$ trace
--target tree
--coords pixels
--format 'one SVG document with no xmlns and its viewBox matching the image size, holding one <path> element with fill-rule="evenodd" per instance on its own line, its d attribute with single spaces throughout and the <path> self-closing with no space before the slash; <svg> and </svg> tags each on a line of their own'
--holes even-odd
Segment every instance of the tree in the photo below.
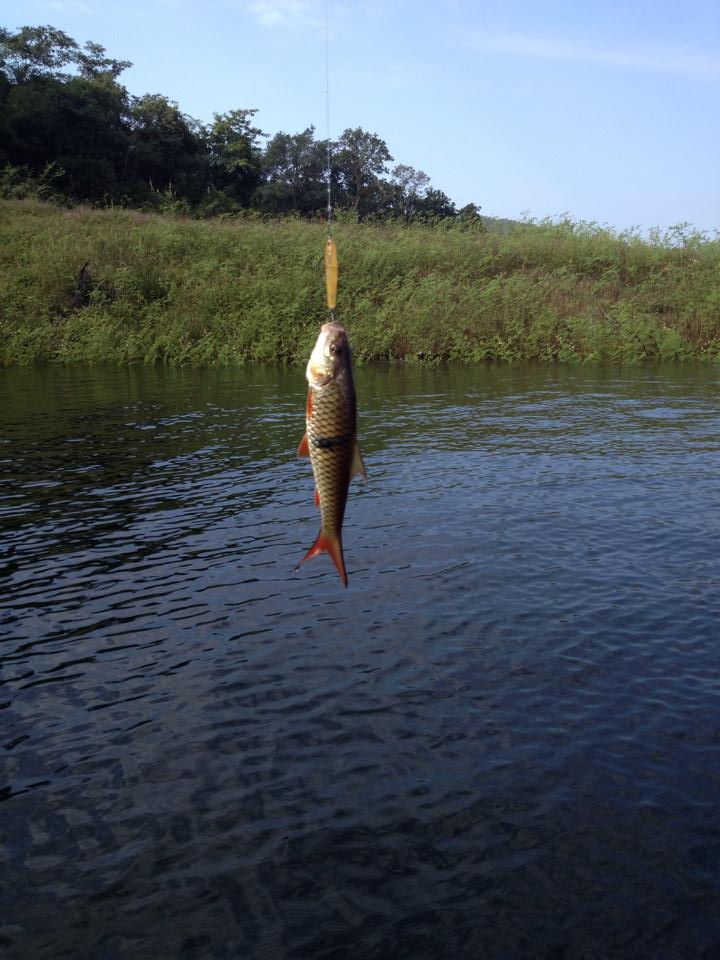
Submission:
<svg viewBox="0 0 720 960">
<path fill-rule="evenodd" d="M 132 64 L 108 56 L 103 45 L 89 40 L 82 47 L 62 30 L 48 26 L 24 26 L 14 32 L 0 27 L 0 168 L 6 168 L 5 183 L 18 182 L 47 196 L 58 193 L 70 199 L 97 203 L 120 199 L 141 204 L 165 202 L 167 193 L 184 208 L 213 215 L 252 206 L 273 213 L 296 213 L 310 217 L 325 209 L 329 174 L 335 207 L 353 210 L 358 218 L 425 220 L 454 216 L 463 224 L 483 223 L 474 205 L 468 205 L 457 215 L 452 201 L 441 191 L 432 189 L 426 173 L 400 163 L 388 174 L 392 157 L 384 140 L 360 127 L 346 129 L 336 144 L 316 140 L 312 125 L 295 134 L 277 133 L 262 150 L 261 139 L 267 136 L 254 123 L 256 109 L 238 109 L 215 115 L 212 123 L 204 126 L 182 113 L 177 103 L 158 93 L 132 98 L 117 79 Z M 328 172 L 328 146 L 332 147 Z"/>
<path fill-rule="evenodd" d="M 327 187 L 326 174 L 327 143 L 313 139 L 315 128 L 311 126 L 293 136 L 280 131 L 268 143 L 262 159 L 263 184 L 259 187 L 256 199 L 260 208 L 272 213 L 297 212 L 306 215 L 312 215 L 326 206 Z"/>
<path fill-rule="evenodd" d="M 87 42 L 82 51 L 75 41 L 62 31 L 50 26 L 33 27 L 24 26 L 14 34 L 0 27 L 0 70 L 12 84 L 26 83 L 39 78 L 67 79 L 68 75 L 62 72 L 62 68 L 73 64 L 77 67 L 79 74 L 87 79 L 108 79 L 115 81 L 121 72 L 133 65 L 128 61 L 121 61 L 107 58 L 104 46 L 93 42 Z"/>
<path fill-rule="evenodd" d="M 77 43 L 61 30 L 50 26 L 31 27 L 24 26 L 14 34 L 7 30 L 0 28 L 0 69 L 13 84 L 22 84 L 38 77 L 60 77 L 60 68 L 75 62 L 79 49 Z"/>
<path fill-rule="evenodd" d="M 128 192 L 133 193 L 133 181 L 140 181 L 141 193 L 147 195 L 148 191 L 173 189 L 180 196 L 198 200 L 207 178 L 206 159 L 198 125 L 180 111 L 178 105 L 161 94 L 147 94 L 139 98 L 133 98 L 130 110 L 130 141 L 124 165 L 123 179 Z"/>
<path fill-rule="evenodd" d="M 443 191 L 434 189 L 429 189 L 424 196 L 419 201 L 417 205 L 417 218 L 425 220 L 431 220 L 449 218 L 456 216 L 456 209 L 454 203 Z"/>
<path fill-rule="evenodd" d="M 462 207 L 457 214 L 457 218 L 459 223 L 466 227 L 471 227 L 480 232 L 486 232 L 486 227 L 480 212 L 481 207 L 471 202 Z"/>
<path fill-rule="evenodd" d="M 105 48 L 100 44 L 89 41 L 84 44 L 84 51 L 79 51 L 74 58 L 81 76 L 87 79 L 116 81 L 120 73 L 132 66 L 131 61 L 111 59 L 105 56 L 106 52 Z"/>
<path fill-rule="evenodd" d="M 259 182 L 262 158 L 257 139 L 266 135 L 259 129 L 251 124 L 257 109 L 236 109 L 224 114 L 214 114 L 214 122 L 208 127 L 202 128 L 203 141 L 208 156 L 211 185 L 217 190 L 224 192 L 233 199 L 247 206 Z"/>
<path fill-rule="evenodd" d="M 375 134 L 367 133 L 359 127 L 354 129 L 346 129 L 338 141 L 334 164 L 340 192 L 340 201 L 354 209 L 360 219 L 378 209 L 381 192 L 381 179 L 387 172 L 387 164 L 393 160 L 385 142 Z"/>
<path fill-rule="evenodd" d="M 52 78 L 39 78 L 11 88 L 5 103 L 4 116 L 12 135 L 8 142 L 9 162 L 26 167 L 37 176 L 49 164 L 54 164 L 59 173 L 54 184 L 67 196 L 79 200 L 97 201 L 114 197 L 122 161 L 128 140 L 125 118 L 127 103 L 124 89 L 114 84 L 98 83 L 75 76 L 60 82 Z"/>
<path fill-rule="evenodd" d="M 107 58 L 100 44 L 86 43 L 84 51 L 64 32 L 50 26 L 22 28 L 14 34 L 0 29 L 0 128 L 5 146 L 1 160 L 24 168 L 25 175 L 39 177 L 45 169 L 52 168 L 54 186 L 73 199 L 97 201 L 113 197 L 127 143 L 127 92 L 116 81 L 118 74 L 131 64 Z M 79 74 L 62 72 L 68 66 L 79 69 Z"/>
<path fill-rule="evenodd" d="M 430 179 L 423 171 L 419 171 L 408 165 L 399 164 L 393 169 L 391 182 L 396 188 L 396 200 L 394 213 L 409 223 L 417 211 L 419 202 L 426 196 L 430 186 Z"/>
</svg>

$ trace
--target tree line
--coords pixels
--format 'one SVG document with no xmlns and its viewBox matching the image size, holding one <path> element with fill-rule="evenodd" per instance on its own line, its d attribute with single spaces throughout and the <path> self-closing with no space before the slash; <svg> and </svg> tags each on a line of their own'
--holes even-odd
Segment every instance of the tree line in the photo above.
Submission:
<svg viewBox="0 0 720 960">
<path fill-rule="evenodd" d="M 314 126 L 294 134 L 279 132 L 271 137 L 255 125 L 256 109 L 239 109 L 214 114 L 212 123 L 200 123 L 182 112 L 177 103 L 158 93 L 132 96 L 118 80 L 131 62 L 109 58 L 103 45 L 90 41 L 81 46 L 64 32 L 51 26 L 23 27 L 15 32 L 0 28 L 0 183 L 6 195 L 21 195 L 23 189 L 75 203 L 114 204 L 153 209 L 176 209 L 208 216 L 252 210 L 271 215 L 317 216 L 327 209 L 328 141 L 316 138 Z M 355 212 L 357 219 L 416 221 L 450 220 L 482 226 L 478 207 L 471 203 L 459 210 L 444 192 L 433 187 L 426 173 L 404 164 L 395 164 L 384 139 L 359 127 L 345 130 L 330 146 L 330 181 L 335 209 Z"/>
</svg>

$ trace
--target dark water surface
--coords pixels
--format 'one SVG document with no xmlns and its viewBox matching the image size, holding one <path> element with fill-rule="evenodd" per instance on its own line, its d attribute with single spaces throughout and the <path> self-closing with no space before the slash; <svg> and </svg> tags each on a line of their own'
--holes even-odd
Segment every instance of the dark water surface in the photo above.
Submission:
<svg viewBox="0 0 720 960">
<path fill-rule="evenodd" d="M 0 955 L 15 958 L 462 958 L 720 958 L 720 444 L 717 368 L 680 366 L 632 370 L 364 368 L 358 371 L 361 441 L 371 481 L 353 483 L 344 532 L 350 585 L 345 591 L 326 555 L 292 571 L 317 532 L 309 464 L 293 456 L 303 431 L 304 385 L 302 370 L 204 371 L 64 368 L 0 372 L 0 460 L 2 596 L 0 628 Z"/>
</svg>

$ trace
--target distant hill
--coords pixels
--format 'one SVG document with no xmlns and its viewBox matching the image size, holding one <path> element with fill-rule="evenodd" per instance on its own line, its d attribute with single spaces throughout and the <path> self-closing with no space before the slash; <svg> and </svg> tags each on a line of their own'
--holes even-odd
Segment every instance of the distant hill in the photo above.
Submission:
<svg viewBox="0 0 720 960">
<path fill-rule="evenodd" d="M 497 233 L 508 233 L 517 227 L 523 225 L 521 221 L 504 218 L 493 217 L 489 216 L 481 215 L 481 219 L 488 232 Z"/>
</svg>

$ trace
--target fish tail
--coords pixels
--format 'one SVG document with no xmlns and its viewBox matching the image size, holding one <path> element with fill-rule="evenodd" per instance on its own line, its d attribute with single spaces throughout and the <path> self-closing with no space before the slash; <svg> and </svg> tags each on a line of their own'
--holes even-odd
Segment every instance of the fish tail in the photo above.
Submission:
<svg viewBox="0 0 720 960">
<path fill-rule="evenodd" d="M 300 562 L 299 566 L 307 560 L 322 552 L 327 552 L 330 556 L 346 588 L 348 584 L 348 579 L 345 567 L 341 538 L 337 536 L 332 537 L 325 534 L 321 530 L 312 546 Z"/>
</svg>

